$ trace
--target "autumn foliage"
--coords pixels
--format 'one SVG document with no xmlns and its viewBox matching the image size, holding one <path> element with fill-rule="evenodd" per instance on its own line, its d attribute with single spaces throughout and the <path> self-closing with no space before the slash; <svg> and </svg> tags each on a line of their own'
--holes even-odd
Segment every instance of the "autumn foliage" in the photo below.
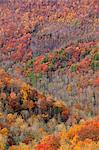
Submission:
<svg viewBox="0 0 99 150">
<path fill-rule="evenodd" d="M 98 0 L 0 0 L 0 150 L 99 150 L 99 69 L 99 51 L 98 28 L 98 24 L 99 20 L 98 15 Z"/>
</svg>

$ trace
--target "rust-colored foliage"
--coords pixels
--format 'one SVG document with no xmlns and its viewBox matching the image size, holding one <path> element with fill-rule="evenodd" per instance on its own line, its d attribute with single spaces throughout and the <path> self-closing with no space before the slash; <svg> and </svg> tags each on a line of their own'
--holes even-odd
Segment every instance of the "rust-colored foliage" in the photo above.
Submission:
<svg viewBox="0 0 99 150">
<path fill-rule="evenodd" d="M 35 148 L 35 150 L 47 150 L 45 149 L 50 150 L 57 150 L 59 147 L 59 137 L 57 136 L 50 135 L 46 137 L 41 141 L 41 143 L 36 145 Z"/>
</svg>

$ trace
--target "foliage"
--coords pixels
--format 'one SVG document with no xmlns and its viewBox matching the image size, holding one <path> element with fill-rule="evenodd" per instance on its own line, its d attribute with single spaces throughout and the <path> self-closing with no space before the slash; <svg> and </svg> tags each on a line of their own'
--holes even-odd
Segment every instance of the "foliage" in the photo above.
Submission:
<svg viewBox="0 0 99 150">
<path fill-rule="evenodd" d="M 30 80 L 30 82 L 31 82 L 34 87 L 36 83 L 36 75 L 35 77 L 34 73 L 30 72 L 28 76 L 29 76 Z"/>
<path fill-rule="evenodd" d="M 99 117 L 97 117 L 99 113 L 98 108 L 98 99 L 99 95 L 98 93 L 99 79 L 98 75 L 99 61 L 99 55 L 98 50 L 99 46 L 98 39 L 98 9 L 96 0 L 87 0 L 83 1 L 77 0 L 72 0 L 68 1 L 64 0 L 40 0 L 36 1 L 30 0 L 17 0 L 19 1 L 11 0 L 1 0 L 0 3 L 0 77 L 0 150 L 99 150 Z"/>
<path fill-rule="evenodd" d="M 71 71 L 74 72 L 76 72 L 76 64 L 73 64 L 71 67 Z"/>
</svg>

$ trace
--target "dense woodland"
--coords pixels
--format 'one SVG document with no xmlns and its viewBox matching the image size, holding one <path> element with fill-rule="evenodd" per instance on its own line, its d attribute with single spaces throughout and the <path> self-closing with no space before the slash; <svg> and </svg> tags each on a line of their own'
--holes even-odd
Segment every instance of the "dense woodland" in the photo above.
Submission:
<svg viewBox="0 0 99 150">
<path fill-rule="evenodd" d="M 98 0 L 0 0 L 0 75 L 0 150 L 99 150 L 99 27 Z"/>
</svg>

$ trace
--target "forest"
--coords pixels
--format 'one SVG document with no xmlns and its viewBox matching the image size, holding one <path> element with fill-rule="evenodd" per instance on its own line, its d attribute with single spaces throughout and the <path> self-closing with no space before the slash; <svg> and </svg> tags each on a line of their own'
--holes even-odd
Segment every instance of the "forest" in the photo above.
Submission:
<svg viewBox="0 0 99 150">
<path fill-rule="evenodd" d="M 99 25 L 99 9 L 98 0 L 0 0 L 0 150 L 99 150 Z"/>
</svg>

